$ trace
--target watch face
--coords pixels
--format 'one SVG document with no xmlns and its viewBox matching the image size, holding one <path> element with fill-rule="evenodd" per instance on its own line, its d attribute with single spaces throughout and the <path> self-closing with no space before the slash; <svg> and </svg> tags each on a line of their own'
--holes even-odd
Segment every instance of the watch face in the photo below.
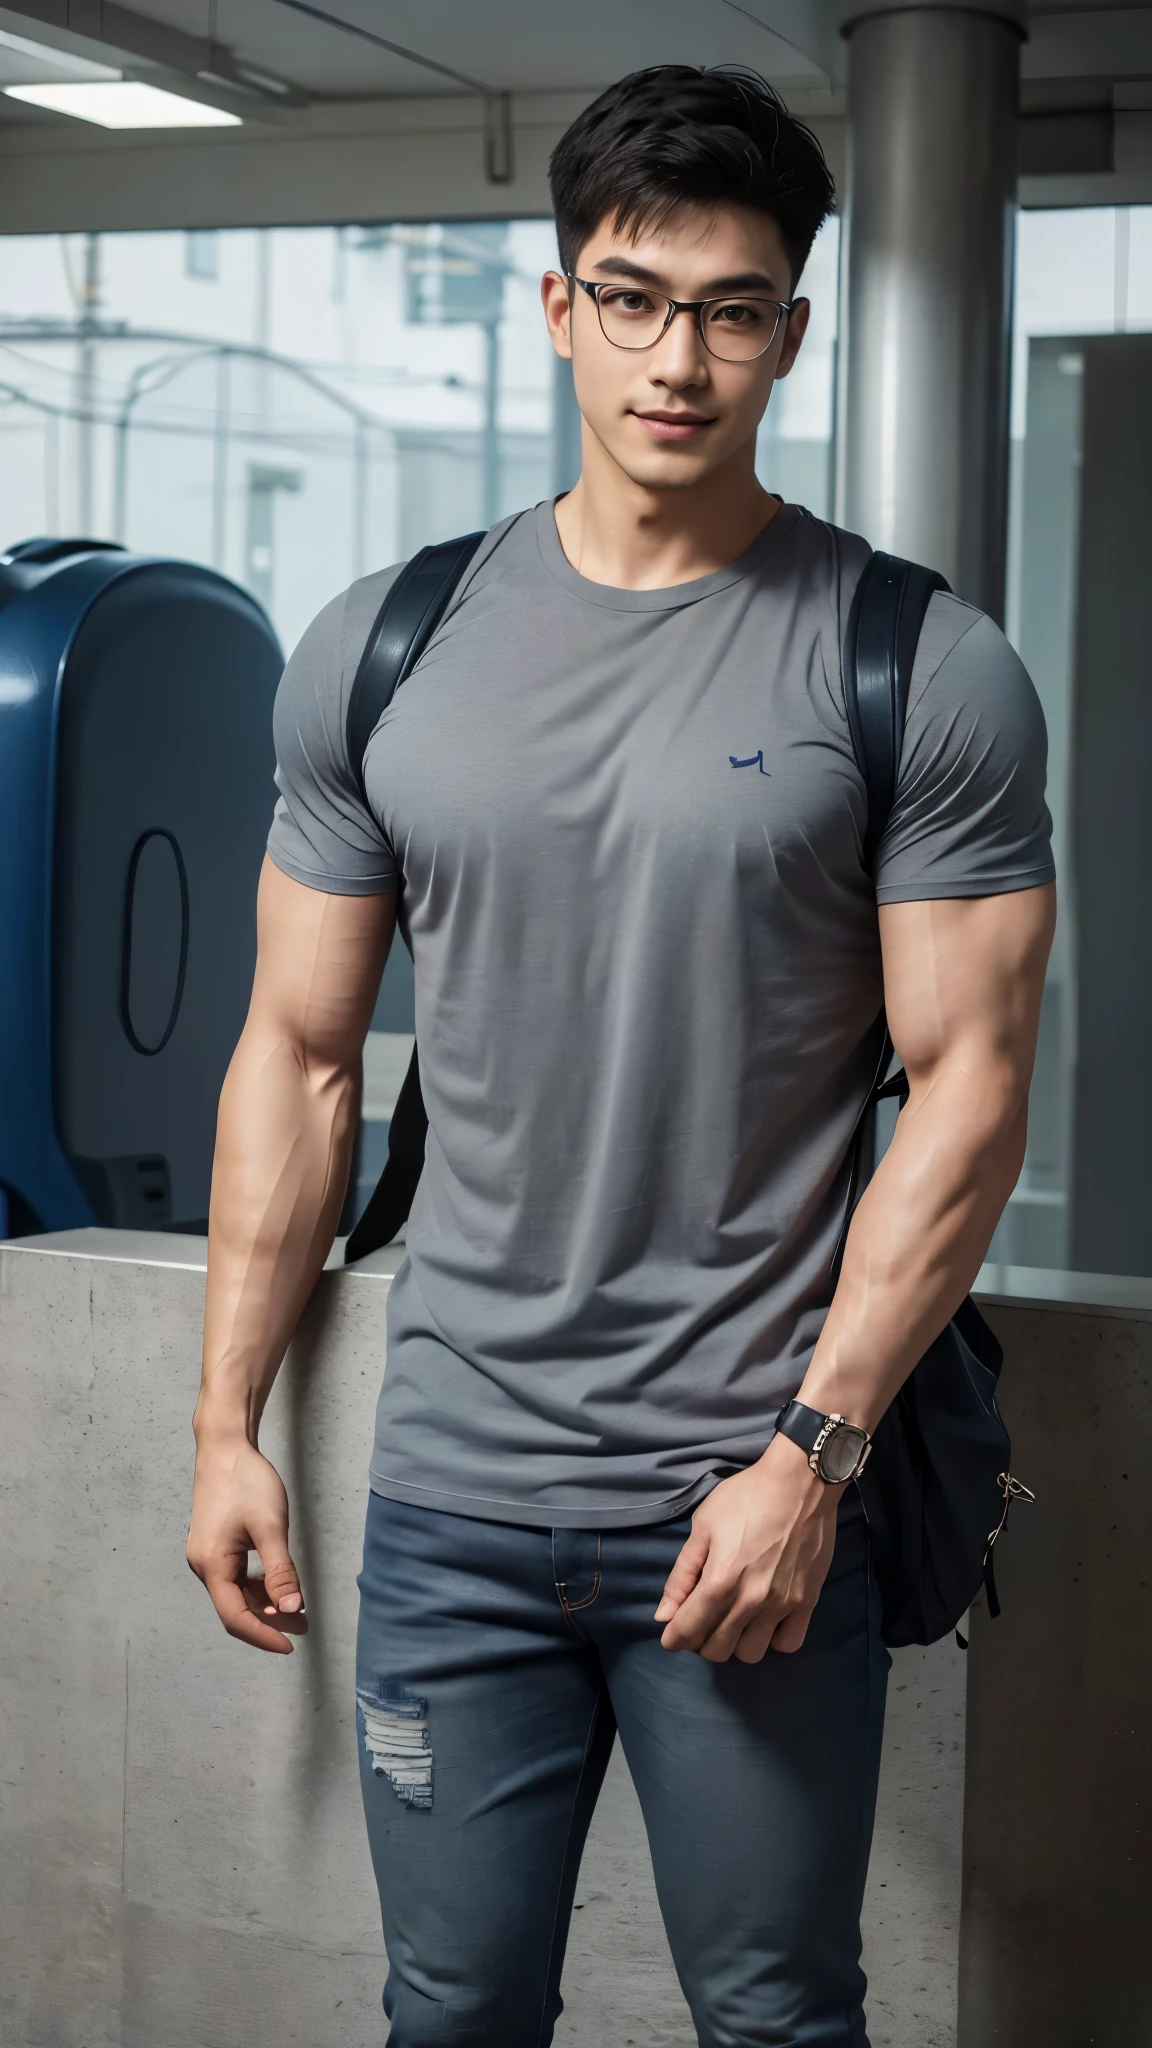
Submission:
<svg viewBox="0 0 1152 2048">
<path fill-rule="evenodd" d="M 866 1433 L 852 1424 L 837 1424 L 831 1429 L 820 1451 L 819 1462 L 821 1476 L 833 1484 L 842 1484 L 851 1479 L 862 1465 L 869 1441 Z"/>
</svg>

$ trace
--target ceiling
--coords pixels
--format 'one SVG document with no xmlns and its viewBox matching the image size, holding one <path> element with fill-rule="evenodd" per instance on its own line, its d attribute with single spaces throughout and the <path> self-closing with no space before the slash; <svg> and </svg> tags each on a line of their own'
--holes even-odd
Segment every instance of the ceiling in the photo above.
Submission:
<svg viewBox="0 0 1152 2048">
<path fill-rule="evenodd" d="M 166 69 L 193 79 L 208 71 L 243 88 L 262 77 L 316 103 L 474 92 L 592 92 L 633 68 L 657 61 L 751 64 L 785 87 L 828 88 L 842 83 L 846 55 L 841 25 L 864 10 L 860 0 L 600 0 L 373 0 L 130 0 L 23 0 L 20 6 L 0 8 L 0 27 L 79 57 L 120 63 L 150 76 Z M 1152 4 L 1084 5 L 1084 0 L 1000 0 L 1004 12 L 1018 14 L 1029 32 L 1023 60 L 1027 79 L 1152 76 Z M 0 46 L 0 83 L 34 83 L 35 60 Z M 10 101 L 0 101 L 0 121 L 42 122 L 62 119 Z M 274 90 L 264 94 L 272 107 L 290 97 Z M 42 66 L 38 78 L 60 75 Z"/>
<path fill-rule="evenodd" d="M 576 109 L 614 78 L 651 62 L 750 64 L 780 85 L 794 110 L 814 122 L 833 159 L 843 159 L 845 24 L 879 0 L 129 0 L 22 0 L 0 7 L 0 88 L 84 78 L 95 63 L 237 114 L 244 125 L 228 129 L 110 132 L 0 95 L 0 230 L 381 217 L 436 217 L 436 211 L 545 211 L 547 150 Z M 1086 5 L 1079 0 L 995 0 L 1025 29 L 1023 108 L 1049 122 L 1036 164 L 1103 175 L 1104 128 L 1060 131 L 1052 118 L 1068 110 L 1127 125 L 1129 166 L 1114 196 L 1152 196 L 1152 0 Z"/>
<path fill-rule="evenodd" d="M 24 16 L 25 32 L 92 58 L 117 47 L 126 57 L 204 69 L 210 42 L 232 62 L 288 84 L 316 101 L 470 92 L 592 91 L 633 68 L 658 60 L 698 63 L 743 62 L 792 83 L 824 84 L 827 76 L 806 46 L 766 25 L 766 9 L 754 0 L 746 7 L 729 0 L 531 0 L 292 0 L 177 0 L 132 0 L 132 9 L 64 0 L 27 0 L 24 7 L 0 11 L 0 25 Z M 74 25 L 89 19 L 102 21 L 103 38 L 80 37 Z"/>
</svg>

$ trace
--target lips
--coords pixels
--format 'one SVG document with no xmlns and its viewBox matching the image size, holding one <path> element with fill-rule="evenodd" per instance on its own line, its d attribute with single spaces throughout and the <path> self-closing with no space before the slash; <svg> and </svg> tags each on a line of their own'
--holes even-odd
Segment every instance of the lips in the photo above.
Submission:
<svg viewBox="0 0 1152 2048">
<path fill-rule="evenodd" d="M 650 413 L 637 413 L 633 414 L 654 439 L 669 442 L 686 441 L 697 436 L 713 423 L 708 419 L 690 415 Z"/>
</svg>

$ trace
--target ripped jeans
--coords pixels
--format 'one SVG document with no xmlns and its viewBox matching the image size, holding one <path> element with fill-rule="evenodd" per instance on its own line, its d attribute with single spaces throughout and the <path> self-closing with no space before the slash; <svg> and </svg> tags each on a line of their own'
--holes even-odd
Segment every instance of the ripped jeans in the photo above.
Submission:
<svg viewBox="0 0 1152 2048">
<path fill-rule="evenodd" d="M 542 1530 L 466 1518 L 371 1497 L 367 1519 L 357 1663 L 357 1725 L 364 1802 L 389 1962 L 384 2000 L 393 2048 L 546 2048 L 561 2008 L 559 1984 L 580 1856 L 617 1729 L 642 1806 L 668 1940 L 702 2048 L 867 2048 L 858 1924 L 873 1820 L 887 1670 L 862 1512 L 852 1488 L 841 1505 L 835 1558 L 802 1650 L 747 1665 L 662 1650 L 652 1614 L 691 1519 L 624 1530 Z"/>
</svg>

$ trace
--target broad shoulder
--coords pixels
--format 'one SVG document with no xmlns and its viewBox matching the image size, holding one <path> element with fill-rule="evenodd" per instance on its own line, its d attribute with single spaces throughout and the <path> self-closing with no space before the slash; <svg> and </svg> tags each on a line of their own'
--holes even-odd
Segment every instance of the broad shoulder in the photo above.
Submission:
<svg viewBox="0 0 1152 2048">
<path fill-rule="evenodd" d="M 786 537 L 800 563 L 813 568 L 822 567 L 844 581 L 852 592 L 874 552 L 865 538 L 849 529 L 840 527 L 800 505 L 782 507 L 780 512 L 792 514 Z"/>
<path fill-rule="evenodd" d="M 404 565 L 401 562 L 357 580 L 326 603 L 306 627 L 288 659 L 277 698 L 281 712 L 289 705 L 297 718 L 311 705 L 334 705 L 347 696 L 360 655 L 376 615 Z"/>
<path fill-rule="evenodd" d="M 990 616 L 953 594 L 938 592 L 932 596 L 922 629 L 909 692 L 909 718 L 968 701 L 1008 707 L 1013 701 L 1034 700 L 1035 693 L 1026 669 L 1005 634 Z"/>
<path fill-rule="evenodd" d="M 288 672 L 306 670 L 309 685 L 322 681 L 328 694 L 346 699 L 373 625 L 390 594 L 411 559 L 407 557 L 357 579 L 324 606 L 304 632 L 288 663 Z M 511 531 L 530 515 L 517 514 L 500 522 L 486 534 L 460 580 L 452 604 L 456 603 L 470 584 L 491 575 L 497 553 Z"/>
</svg>

